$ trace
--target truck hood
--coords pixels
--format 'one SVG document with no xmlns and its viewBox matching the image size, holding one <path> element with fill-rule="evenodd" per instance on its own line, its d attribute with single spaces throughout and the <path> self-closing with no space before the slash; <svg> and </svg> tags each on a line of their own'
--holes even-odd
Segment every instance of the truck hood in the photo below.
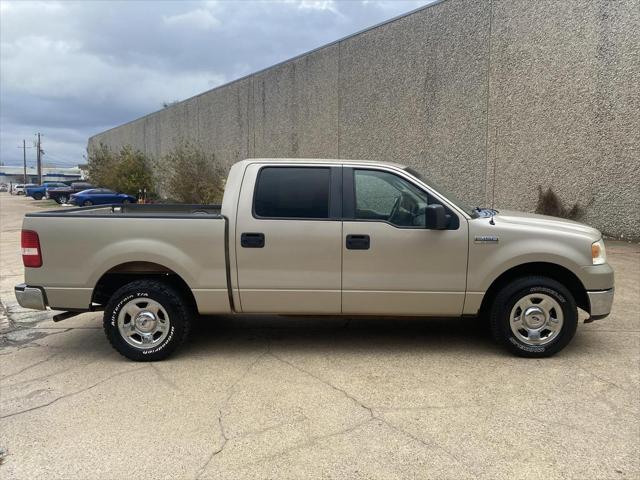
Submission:
<svg viewBox="0 0 640 480">
<path fill-rule="evenodd" d="M 601 233 L 596 229 L 584 224 L 578 222 L 557 217 L 507 210 L 500 210 L 495 217 L 495 222 L 499 227 L 499 222 L 503 222 L 511 224 L 543 229 L 552 229 L 558 231 L 563 231 L 568 233 L 581 234 L 589 237 L 596 241 L 602 237 Z"/>
</svg>

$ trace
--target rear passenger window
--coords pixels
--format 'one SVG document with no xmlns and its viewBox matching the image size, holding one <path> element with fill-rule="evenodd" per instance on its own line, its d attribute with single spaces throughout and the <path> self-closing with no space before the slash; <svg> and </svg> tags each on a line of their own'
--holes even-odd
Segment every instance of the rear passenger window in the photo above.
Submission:
<svg viewBox="0 0 640 480">
<path fill-rule="evenodd" d="M 329 218 L 330 169 L 322 167 L 264 167 L 259 171 L 254 199 L 254 214 L 259 217 L 277 218 L 324 219 Z"/>
</svg>

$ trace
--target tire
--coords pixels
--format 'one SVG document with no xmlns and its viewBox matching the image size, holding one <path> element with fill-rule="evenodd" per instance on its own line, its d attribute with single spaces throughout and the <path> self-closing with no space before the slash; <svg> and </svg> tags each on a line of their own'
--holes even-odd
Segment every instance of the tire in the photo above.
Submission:
<svg viewBox="0 0 640 480">
<path fill-rule="evenodd" d="M 43 195 L 39 193 L 35 193 L 37 194 L 34 194 L 33 198 L 36 200 L 42 200 L 43 196 Z"/>
<path fill-rule="evenodd" d="M 68 196 L 64 195 L 62 195 L 58 197 L 57 196 L 56 201 L 60 204 L 67 204 L 69 199 Z"/>
<path fill-rule="evenodd" d="M 542 276 L 530 276 L 517 279 L 504 287 L 497 294 L 492 305 L 489 316 L 491 329 L 494 339 L 516 355 L 529 358 L 539 358 L 551 356 L 563 349 L 571 340 L 575 334 L 578 322 L 577 306 L 574 298 L 568 289 L 558 281 Z"/>
<path fill-rule="evenodd" d="M 94 204 L 91 201 L 87 200 L 82 203 L 82 206 L 91 206 Z"/>
<path fill-rule="evenodd" d="M 191 320 L 191 310 L 188 303 L 171 287 L 162 282 L 154 280 L 138 280 L 125 285 L 114 293 L 107 304 L 104 312 L 103 325 L 106 336 L 113 348 L 128 359 L 141 362 L 162 360 L 170 356 L 186 339 L 190 330 Z"/>
</svg>

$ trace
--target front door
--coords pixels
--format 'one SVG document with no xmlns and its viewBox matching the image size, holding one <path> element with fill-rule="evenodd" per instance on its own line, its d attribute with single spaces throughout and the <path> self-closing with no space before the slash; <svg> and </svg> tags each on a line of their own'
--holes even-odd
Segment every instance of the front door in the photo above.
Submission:
<svg viewBox="0 0 640 480">
<path fill-rule="evenodd" d="M 341 198 L 341 168 L 326 165 L 304 166 L 255 163 L 248 166 L 243 180 L 238 207 L 235 241 L 240 307 L 243 312 L 319 314 L 338 314 L 341 310 L 341 246 L 342 224 L 340 220 Z"/>
<path fill-rule="evenodd" d="M 468 228 L 466 219 L 446 206 L 450 224 L 446 230 L 430 230 L 425 228 L 425 207 L 432 202 L 443 203 L 396 171 L 373 168 L 344 168 L 344 214 L 342 249 L 343 258 L 342 283 L 342 312 L 346 314 L 413 315 L 449 316 L 462 314 L 465 295 L 468 239 Z"/>
</svg>

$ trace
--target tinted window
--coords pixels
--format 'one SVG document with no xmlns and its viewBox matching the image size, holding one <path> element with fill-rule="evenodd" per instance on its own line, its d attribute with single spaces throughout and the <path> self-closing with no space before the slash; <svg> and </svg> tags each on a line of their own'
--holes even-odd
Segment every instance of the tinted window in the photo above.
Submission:
<svg viewBox="0 0 640 480">
<path fill-rule="evenodd" d="M 372 170 L 354 170 L 355 199 L 355 215 L 357 219 L 386 221 L 398 226 L 407 226 L 425 227 L 425 208 L 428 204 L 428 194 L 400 177 L 387 172 Z"/>
<path fill-rule="evenodd" d="M 262 217 L 291 218 L 310 218 L 317 219 L 329 217 L 329 202 L 330 168 L 302 167 L 265 167 L 260 170 L 257 182 L 254 200 L 254 211 L 257 216 Z"/>
</svg>

